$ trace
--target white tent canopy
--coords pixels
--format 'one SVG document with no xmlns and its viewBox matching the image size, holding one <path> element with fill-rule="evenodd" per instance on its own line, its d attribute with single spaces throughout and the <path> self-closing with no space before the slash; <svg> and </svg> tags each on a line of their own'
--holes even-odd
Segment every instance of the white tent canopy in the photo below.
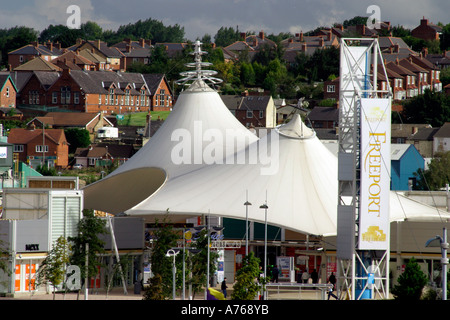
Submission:
<svg viewBox="0 0 450 320">
<path fill-rule="evenodd" d="M 190 173 L 168 180 L 162 190 L 125 212 L 130 215 L 142 215 L 168 213 L 171 217 L 205 214 L 209 214 L 240 219 L 245 219 L 246 209 L 244 205 L 248 191 L 248 199 L 252 204 L 248 212 L 250 221 L 264 222 L 265 218 L 264 211 L 258 207 L 265 203 L 267 193 L 268 223 L 295 231 L 310 234 L 329 236 L 336 234 L 337 200 L 337 159 L 317 138 L 312 131 L 304 126 L 298 115 L 288 124 L 277 128 L 276 133 L 279 139 L 279 169 L 273 174 L 261 174 L 264 163 L 233 165 L 220 164 L 208 166 Z M 435 221 L 448 218 L 448 214 L 425 205 L 392 191 L 391 196 L 391 221 L 426 219 Z M 276 141 L 271 134 L 262 138 L 259 144 L 264 144 L 272 136 L 272 142 Z M 248 152 L 251 146 L 240 153 Z"/>
<path fill-rule="evenodd" d="M 85 207 L 117 214 L 122 212 L 137 204 L 151 195 L 168 179 L 191 172 L 207 165 L 203 160 L 203 151 L 212 149 L 216 150 L 220 149 L 223 157 L 233 154 L 258 139 L 255 135 L 244 127 L 228 109 L 223 102 L 218 93 L 205 84 L 201 79 L 193 83 L 189 88 L 181 93 L 171 113 L 156 134 L 130 159 L 109 175 L 100 181 L 87 186 L 84 190 L 85 196 Z M 186 163 L 177 164 L 183 156 Z M 184 146 L 188 146 L 190 150 L 180 150 Z M 235 141 L 238 136 L 239 144 Z"/>
<path fill-rule="evenodd" d="M 248 212 L 251 221 L 265 222 L 265 212 L 258 207 L 267 202 L 267 223 L 302 233 L 328 236 L 336 234 L 338 190 L 337 159 L 304 124 L 297 114 L 290 123 L 278 127 L 259 139 L 237 121 L 222 101 L 218 93 L 198 79 L 188 89 L 181 93 L 174 109 L 163 125 L 144 147 L 128 161 L 102 180 L 87 186 L 84 190 L 86 208 L 95 209 L 117 214 L 124 212 L 129 215 L 138 215 L 153 219 L 164 216 L 168 213 L 172 221 L 205 214 L 242 219 L 247 218 L 244 203 L 247 199 L 252 203 Z M 392 191 L 390 213 L 392 222 L 407 219 L 448 219 L 447 213 L 406 198 Z"/>
</svg>

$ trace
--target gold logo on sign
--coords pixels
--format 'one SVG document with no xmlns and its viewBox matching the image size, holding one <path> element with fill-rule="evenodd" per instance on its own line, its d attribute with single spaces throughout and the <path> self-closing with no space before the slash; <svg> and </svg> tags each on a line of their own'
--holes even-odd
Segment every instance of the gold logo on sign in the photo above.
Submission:
<svg viewBox="0 0 450 320">
<path fill-rule="evenodd" d="M 378 227 L 380 226 L 370 226 L 367 231 L 368 232 L 363 233 L 362 236 L 363 241 L 378 242 L 382 242 L 386 241 L 386 234 Z"/>
</svg>

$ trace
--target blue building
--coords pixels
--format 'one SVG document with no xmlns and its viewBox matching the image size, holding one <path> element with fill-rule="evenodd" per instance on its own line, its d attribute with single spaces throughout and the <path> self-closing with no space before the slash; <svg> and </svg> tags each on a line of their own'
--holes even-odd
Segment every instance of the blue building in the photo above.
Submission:
<svg viewBox="0 0 450 320">
<path fill-rule="evenodd" d="M 416 182 L 416 178 L 413 173 L 420 169 L 424 170 L 425 160 L 413 144 L 391 144 L 391 190 L 411 190 Z"/>
</svg>

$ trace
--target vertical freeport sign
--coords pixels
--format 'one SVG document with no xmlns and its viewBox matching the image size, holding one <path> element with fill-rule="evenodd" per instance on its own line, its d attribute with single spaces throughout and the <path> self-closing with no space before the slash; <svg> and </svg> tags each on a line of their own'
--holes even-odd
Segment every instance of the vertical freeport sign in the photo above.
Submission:
<svg viewBox="0 0 450 320">
<path fill-rule="evenodd" d="M 390 161 L 391 145 L 391 99 L 363 99 L 360 100 L 361 106 L 361 117 L 360 128 L 361 132 L 360 155 L 360 183 L 359 242 L 358 246 L 360 250 L 389 250 L 389 237 L 390 175 L 391 159 Z"/>
</svg>

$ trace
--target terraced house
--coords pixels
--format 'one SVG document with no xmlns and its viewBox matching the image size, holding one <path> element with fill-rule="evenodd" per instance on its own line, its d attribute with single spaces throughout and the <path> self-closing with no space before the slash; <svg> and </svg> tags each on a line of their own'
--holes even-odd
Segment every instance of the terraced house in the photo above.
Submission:
<svg viewBox="0 0 450 320">
<path fill-rule="evenodd" d="M 150 105 L 150 92 L 142 75 L 138 73 L 127 73 L 104 71 L 92 71 L 64 69 L 61 74 L 45 93 L 47 106 L 52 106 L 56 108 L 60 111 L 65 111 L 95 113 L 102 112 L 105 114 L 117 114 L 129 112 L 136 112 L 149 111 Z"/>
</svg>

